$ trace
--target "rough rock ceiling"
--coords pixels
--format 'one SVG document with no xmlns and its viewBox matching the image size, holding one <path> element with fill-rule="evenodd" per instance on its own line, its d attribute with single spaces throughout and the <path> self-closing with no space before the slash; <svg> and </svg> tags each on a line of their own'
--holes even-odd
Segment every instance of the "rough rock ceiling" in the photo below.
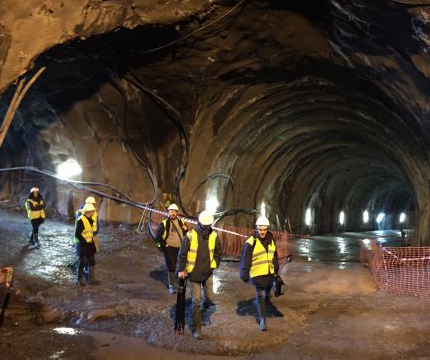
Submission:
<svg viewBox="0 0 430 360">
<path fill-rule="evenodd" d="M 15 120 L 0 158 L 3 166 L 31 165 L 50 170 L 69 157 L 77 159 L 84 166 L 83 180 L 112 183 L 139 201 L 152 201 L 157 194 L 177 192 L 179 173 L 181 202 L 185 212 L 194 215 L 200 202 L 211 196 L 218 197 L 221 211 L 233 208 L 258 209 L 263 200 L 273 220 L 277 213 L 282 223 L 287 215 L 297 231 L 302 231 L 304 211 L 310 206 L 314 219 L 313 232 L 338 231 L 338 214 L 343 209 L 347 214 L 347 228 L 360 229 L 362 210 L 367 209 L 373 214 L 382 211 L 392 215 L 391 226 L 397 225 L 397 215 L 407 210 L 422 229 L 421 238 L 427 238 L 429 215 L 429 83 L 428 34 L 429 8 L 425 2 L 399 1 L 366 2 L 341 0 L 313 1 L 133 1 L 80 1 L 80 7 L 35 0 L 13 8 L 0 5 L 0 30 L 4 39 L 0 46 L 0 88 L 4 89 L 22 73 L 47 65 L 47 70 L 30 91 Z M 62 214 L 82 199 L 58 186 L 54 203 Z M 103 208 L 106 219 L 134 221 L 135 216 L 107 202 Z M 253 217 L 241 214 L 228 220 L 250 225 Z M 1 100 L 3 112 L 14 90 L 13 85 L 5 91 Z M 3 178 L 3 188 L 11 185 L 9 176 Z M 156 181 L 155 195 L 148 170 Z M 34 38 L 36 22 L 41 29 Z"/>
</svg>

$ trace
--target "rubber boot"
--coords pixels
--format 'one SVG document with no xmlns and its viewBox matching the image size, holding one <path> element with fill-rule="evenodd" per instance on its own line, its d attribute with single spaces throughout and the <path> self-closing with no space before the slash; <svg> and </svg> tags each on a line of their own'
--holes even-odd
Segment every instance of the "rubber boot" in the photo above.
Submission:
<svg viewBox="0 0 430 360">
<path fill-rule="evenodd" d="M 83 280 L 83 270 L 78 264 L 76 278 L 75 283 L 76 285 L 85 286 L 85 282 Z"/>
<path fill-rule="evenodd" d="M 90 283 L 89 267 L 87 263 L 83 269 L 83 275 L 87 283 Z"/>
<path fill-rule="evenodd" d="M 92 285 L 98 285 L 99 283 L 95 278 L 95 270 L 94 266 L 89 266 L 88 269 L 88 274 L 89 284 Z"/>
<path fill-rule="evenodd" d="M 259 328 L 260 331 L 267 331 L 266 318 L 266 312 L 265 299 L 261 299 L 257 304 Z"/>
<path fill-rule="evenodd" d="M 174 294 L 176 293 L 175 286 L 175 273 L 173 272 L 168 272 L 168 288 L 169 294 Z"/>
<path fill-rule="evenodd" d="M 195 339 L 199 339 L 199 341 L 202 337 L 201 330 L 201 314 L 200 307 L 198 306 L 194 308 L 193 315 L 193 326 L 192 335 Z"/>
<path fill-rule="evenodd" d="M 40 246 L 40 244 L 38 238 L 38 233 L 34 233 L 34 246 L 35 248 L 39 248 Z"/>
<path fill-rule="evenodd" d="M 32 231 L 29 241 L 30 245 L 34 245 L 34 236 Z"/>
</svg>

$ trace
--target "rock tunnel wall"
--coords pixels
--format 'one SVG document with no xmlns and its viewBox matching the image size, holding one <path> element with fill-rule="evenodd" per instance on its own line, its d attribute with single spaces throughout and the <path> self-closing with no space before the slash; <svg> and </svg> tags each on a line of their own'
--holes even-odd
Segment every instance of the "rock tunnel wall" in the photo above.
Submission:
<svg viewBox="0 0 430 360">
<path fill-rule="evenodd" d="M 5 40 L 0 47 L 0 87 L 4 89 L 1 104 L 3 114 L 15 88 L 9 84 L 31 67 L 47 66 L 47 70 L 29 92 L 13 123 L 0 157 L 3 166 L 31 165 L 53 171 L 58 164 L 72 156 L 84 166 L 81 180 L 110 183 L 140 202 L 164 203 L 163 193 L 176 193 L 185 213 L 195 215 L 209 197 L 219 201 L 219 211 L 229 210 L 225 221 L 251 227 L 254 216 L 243 212 L 260 212 L 263 200 L 272 221 L 278 217 L 282 227 L 289 220 L 294 232 L 326 233 L 334 231 L 363 229 L 362 212 L 368 209 L 373 226 L 378 212 L 388 213 L 385 227 L 400 227 L 397 218 L 400 212 L 408 212 L 410 224 L 419 230 L 417 239 L 424 242 L 429 238 L 429 127 L 427 30 L 428 8 L 424 5 L 386 1 L 377 4 L 332 0 L 311 6 L 311 2 L 253 1 L 167 3 L 144 1 L 131 3 L 108 1 L 84 2 L 73 11 L 64 6 L 33 1 L 33 8 L 49 10 L 41 15 L 22 5 L 20 11 L 0 11 L 0 32 Z M 85 196 L 52 180 L 44 180 L 50 188 L 56 187 L 51 206 L 62 214 L 69 214 Z M 2 176 L 4 198 L 10 193 L 19 198 L 33 180 L 34 175 L 13 174 Z M 107 200 L 102 203 L 101 214 L 106 220 L 136 222 L 140 214 Z M 52 26 L 44 22 L 36 45 L 28 46 L 29 37 L 20 29 L 32 27 L 33 16 L 58 16 Z M 19 46 L 33 50 L 18 67 Z M 307 208 L 312 211 L 312 225 L 306 225 L 303 218 Z M 346 225 L 339 225 L 339 211 L 346 211 Z M 69 20 L 60 27 L 56 21 L 66 14 Z M 45 27 L 53 33 L 48 38 L 43 34 Z"/>
</svg>

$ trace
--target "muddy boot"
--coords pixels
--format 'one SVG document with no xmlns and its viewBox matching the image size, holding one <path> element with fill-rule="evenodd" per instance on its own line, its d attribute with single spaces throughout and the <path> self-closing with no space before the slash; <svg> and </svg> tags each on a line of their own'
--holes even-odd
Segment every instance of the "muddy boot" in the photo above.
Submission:
<svg viewBox="0 0 430 360">
<path fill-rule="evenodd" d="M 90 281 L 89 274 L 89 267 L 90 266 L 86 265 L 83 270 L 83 275 L 87 283 L 91 282 Z"/>
<path fill-rule="evenodd" d="M 99 283 L 95 278 L 95 271 L 94 266 L 89 266 L 88 271 L 88 277 L 89 281 L 88 281 L 90 285 L 99 285 Z"/>
<path fill-rule="evenodd" d="M 80 265 L 78 265 L 76 278 L 75 283 L 76 285 L 85 286 L 85 282 L 83 280 L 83 269 L 78 266 Z"/>
<path fill-rule="evenodd" d="M 266 311 L 265 300 L 263 299 L 259 301 L 257 305 L 258 315 L 259 330 L 262 331 L 267 331 L 266 318 Z"/>
<path fill-rule="evenodd" d="M 175 294 L 176 292 L 174 282 L 175 284 L 175 273 L 173 272 L 168 272 L 168 288 L 169 294 Z"/>
<path fill-rule="evenodd" d="M 38 238 L 38 233 L 34 233 L 34 246 L 35 248 L 39 248 L 40 246 L 40 244 Z"/>
<path fill-rule="evenodd" d="M 201 312 L 199 307 L 195 307 L 197 308 L 194 308 L 193 317 L 193 323 L 192 334 L 193 338 L 198 339 L 202 339 L 201 328 Z"/>
</svg>

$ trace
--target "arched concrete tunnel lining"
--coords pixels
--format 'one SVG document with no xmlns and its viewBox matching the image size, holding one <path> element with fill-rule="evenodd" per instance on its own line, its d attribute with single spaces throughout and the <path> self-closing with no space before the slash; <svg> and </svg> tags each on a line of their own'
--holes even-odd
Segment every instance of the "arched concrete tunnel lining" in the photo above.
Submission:
<svg viewBox="0 0 430 360">
<path fill-rule="evenodd" d="M 215 193 L 222 201 L 223 210 L 237 207 L 258 209 L 262 200 L 268 201 L 271 214 L 289 214 L 295 228 L 303 223 L 304 209 L 314 204 L 318 219 L 317 232 L 328 232 L 334 229 L 333 219 L 340 210 L 347 208 L 358 213 L 368 208 L 378 212 L 384 196 L 388 212 L 405 211 L 400 199 L 417 211 L 421 206 L 423 173 L 422 166 L 429 151 L 423 126 L 416 117 L 416 109 L 393 98 L 394 91 L 399 91 L 400 73 L 386 68 L 384 72 L 368 63 L 357 64 L 352 68 L 339 57 L 318 53 L 322 45 L 309 41 L 307 51 L 299 47 L 300 36 L 307 31 L 316 36 L 325 36 L 345 52 L 359 49 L 369 56 L 376 53 L 376 47 L 368 48 L 368 43 L 351 46 L 345 34 L 361 22 L 345 23 L 345 16 L 334 2 L 325 10 L 338 14 L 337 25 L 326 33 L 323 17 L 316 19 L 304 12 L 305 21 L 279 3 L 272 8 L 280 13 L 274 16 L 275 23 L 284 14 L 304 27 L 291 36 L 289 51 L 276 52 L 285 35 L 274 36 L 265 30 L 258 33 L 258 25 L 250 31 L 243 25 L 256 16 L 257 9 L 271 7 L 267 3 L 257 2 L 244 8 L 236 19 L 216 24 L 182 47 L 178 44 L 149 55 L 145 50 L 169 42 L 177 36 L 172 26 L 150 31 L 144 28 L 120 31 L 57 47 L 41 56 L 36 65 L 48 65 L 47 74 L 29 95 L 19 114 L 7 143 L 2 164 L 15 165 L 36 165 L 51 170 L 69 154 L 78 154 L 87 170 L 98 163 L 79 154 L 84 144 L 101 159 L 104 179 L 126 183 L 126 191 L 136 193 L 136 187 L 146 188 L 137 194 L 140 201 L 151 202 L 155 197 L 150 185 L 151 179 L 159 192 L 176 192 L 179 178 L 184 212 L 195 213 L 195 199 L 204 201 L 212 186 L 216 187 Z M 112 157 L 121 152 L 132 152 L 127 170 L 133 172 L 131 181 L 129 172 L 122 178 L 113 172 L 122 164 Z M 35 133 L 44 134 L 49 141 L 38 143 L 30 141 L 27 148 L 17 148 L 15 139 L 33 138 Z M 66 133 L 58 135 L 57 144 L 52 143 L 53 129 L 58 126 L 68 128 L 68 149 L 61 151 Z M 414 72 L 414 85 L 426 89 L 427 81 Z M 220 36 L 230 43 L 228 53 L 218 45 Z M 234 218 L 239 223 L 252 225 L 252 216 Z M 348 14 L 363 10 L 342 3 Z M 400 70 L 409 69 L 395 53 Z M 235 50 L 231 45 L 240 37 L 244 39 Z M 150 42 L 143 45 L 136 41 L 140 35 Z M 385 36 L 383 30 L 370 29 L 378 33 L 379 40 Z M 306 20 L 315 21 L 321 28 L 312 27 Z M 87 134 L 85 139 L 76 141 L 82 131 Z M 27 153 L 38 155 L 28 163 Z M 191 151 L 189 164 L 186 156 L 188 145 Z M 137 170 L 142 164 L 151 172 Z M 83 120 L 81 126 L 75 121 L 77 115 Z M 111 156 L 112 166 L 102 158 Z M 100 176 L 100 172 L 94 171 L 89 177 Z M 250 38 L 250 33 L 260 35 L 257 39 Z M 213 174 L 225 174 L 215 179 Z M 166 101 L 153 101 L 157 97 Z"/>
<path fill-rule="evenodd" d="M 278 90 L 282 85 L 277 86 L 277 96 L 264 95 L 262 101 L 252 99 L 252 108 L 232 109 L 232 117 L 235 122 L 249 125 L 238 129 L 233 133 L 224 120 L 223 129 L 217 128 L 217 135 L 229 132 L 230 146 L 223 150 L 220 163 L 233 164 L 237 170 L 229 169 L 235 177 L 252 172 L 253 159 L 260 150 L 264 148 L 264 159 L 248 181 L 255 190 L 254 206 L 258 206 L 258 200 L 271 195 L 269 190 L 274 182 L 283 182 L 277 178 L 311 178 L 315 185 L 306 183 L 305 188 L 309 189 L 308 199 L 319 191 L 314 191 L 324 179 L 330 179 L 335 173 L 342 174 L 345 190 L 337 188 L 338 191 L 356 191 L 350 185 L 360 179 L 367 182 L 366 177 L 376 168 L 380 169 L 371 176 L 374 186 L 389 176 L 409 192 L 404 169 L 400 168 L 396 152 L 401 152 L 401 145 L 409 143 L 414 136 L 400 118 L 398 123 L 391 125 L 399 131 L 388 132 L 388 120 L 396 115 L 390 113 L 385 106 L 363 95 L 344 95 L 348 89 L 343 86 L 338 90 L 334 86 L 320 91 L 324 94 L 324 99 L 312 100 L 310 105 L 308 99 L 315 99 L 314 88 L 310 83 L 300 95 L 300 91 L 304 86 L 300 84 L 297 91 L 292 84 L 283 94 Z M 377 106 L 386 113 L 379 120 L 371 116 Z M 361 200 L 363 208 L 370 199 L 366 198 Z M 350 103 L 361 108 L 349 110 Z M 290 102 L 289 95 L 292 93 L 296 96 Z M 387 119 L 386 129 L 381 120 Z M 346 173 L 355 169 L 348 178 Z M 338 204 L 339 209 L 348 204 Z M 225 112 L 224 116 L 228 118 L 229 114 Z M 225 161 L 230 156 L 234 159 Z M 288 167 L 288 162 L 295 165 Z M 237 146 L 241 149 L 238 155 Z M 355 160 L 362 160 L 361 164 Z M 292 154 L 297 154 L 295 159 Z"/>
</svg>

